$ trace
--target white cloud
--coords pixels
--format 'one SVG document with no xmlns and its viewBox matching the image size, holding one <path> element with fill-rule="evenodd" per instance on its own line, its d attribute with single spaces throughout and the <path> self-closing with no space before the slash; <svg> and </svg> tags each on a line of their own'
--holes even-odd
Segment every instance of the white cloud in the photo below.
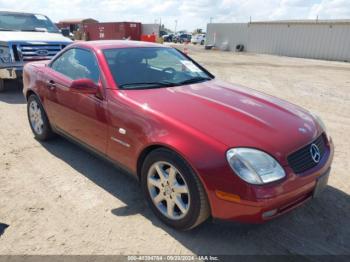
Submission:
<svg viewBox="0 0 350 262">
<path fill-rule="evenodd" d="M 321 19 L 337 19 L 350 18 L 350 0 L 344 0 L 239 0 L 126 0 L 27 0 L 0 0 L 0 7 L 1 9 L 43 13 L 50 17 L 53 21 L 69 18 L 91 17 L 101 21 L 139 21 L 145 23 L 152 23 L 161 19 L 164 24 L 169 28 L 173 29 L 177 19 L 178 23 L 178 29 L 186 29 L 191 30 L 195 28 L 205 28 L 212 16 L 214 22 L 248 22 L 251 16 L 253 21 L 262 20 L 293 19 L 314 19 L 317 15 Z"/>
<path fill-rule="evenodd" d="M 318 15 L 320 19 L 341 19 L 350 18 L 350 2 L 347 0 L 324 0 L 319 3 L 313 5 L 309 14 L 309 18 L 314 18 Z"/>
</svg>

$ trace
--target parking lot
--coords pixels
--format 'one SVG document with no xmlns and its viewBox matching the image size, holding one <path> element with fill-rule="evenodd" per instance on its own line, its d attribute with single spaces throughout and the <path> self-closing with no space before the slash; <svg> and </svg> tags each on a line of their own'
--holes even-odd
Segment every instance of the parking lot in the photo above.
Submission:
<svg viewBox="0 0 350 262">
<path fill-rule="evenodd" d="M 0 223 L 9 225 L 0 238 L 0 254 L 350 254 L 350 183 L 349 177 L 350 163 L 350 63 L 345 63 L 261 55 L 206 50 L 201 46 L 189 46 L 189 54 L 220 79 L 250 87 L 287 100 L 317 113 L 323 118 L 334 141 L 336 149 L 329 185 L 321 197 L 278 219 L 263 225 L 217 224 L 208 222 L 189 232 L 179 232 L 162 225 L 146 205 L 136 180 L 102 160 L 62 138 L 58 138 L 50 142 L 40 143 L 34 139 L 27 122 L 26 105 L 19 86 L 0 93 Z M 183 51 L 184 45 L 174 45 Z"/>
</svg>

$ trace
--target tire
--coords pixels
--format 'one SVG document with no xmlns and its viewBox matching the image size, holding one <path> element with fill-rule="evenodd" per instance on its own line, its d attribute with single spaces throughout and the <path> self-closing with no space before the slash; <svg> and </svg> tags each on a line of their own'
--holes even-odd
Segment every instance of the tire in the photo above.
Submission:
<svg viewBox="0 0 350 262">
<path fill-rule="evenodd" d="M 179 230 L 188 230 L 193 228 L 204 222 L 210 216 L 210 209 L 206 193 L 201 182 L 190 166 L 179 156 L 175 153 L 167 149 L 161 148 L 153 151 L 147 156 L 142 166 L 141 181 L 142 188 L 145 195 L 146 199 L 152 210 L 159 219 L 167 225 Z M 159 167 L 161 171 L 169 180 L 162 180 L 159 175 Z M 172 184 L 170 177 L 175 177 Z M 171 173 L 175 174 L 175 176 L 168 175 Z M 171 172 L 172 169 L 176 171 Z"/>
<path fill-rule="evenodd" d="M 36 139 L 40 140 L 41 141 L 45 141 L 50 139 L 55 136 L 54 135 L 49 121 L 45 111 L 39 99 L 36 95 L 33 94 L 29 96 L 27 103 L 27 114 L 29 123 L 32 131 Z"/>
<path fill-rule="evenodd" d="M 239 44 L 239 45 L 236 46 L 236 52 L 243 52 L 244 50 L 244 45 Z"/>
<path fill-rule="evenodd" d="M 4 80 L 2 79 L 0 79 L 0 92 L 4 92 L 5 88 Z"/>
</svg>

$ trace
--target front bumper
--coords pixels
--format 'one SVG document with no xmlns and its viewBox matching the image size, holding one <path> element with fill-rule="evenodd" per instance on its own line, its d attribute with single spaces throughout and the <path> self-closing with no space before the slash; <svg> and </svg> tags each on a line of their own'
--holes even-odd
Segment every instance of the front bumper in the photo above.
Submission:
<svg viewBox="0 0 350 262">
<path fill-rule="evenodd" d="M 258 197 L 254 200 L 245 200 L 238 197 L 236 199 L 232 198 L 228 201 L 223 199 L 216 193 L 212 193 L 210 196 L 212 206 L 212 215 L 214 219 L 235 221 L 245 223 L 263 223 L 288 212 L 298 207 L 313 198 L 318 178 L 323 175 L 329 172 L 333 158 L 334 150 L 332 141 L 330 141 L 329 146 L 330 149 L 324 162 L 311 173 L 304 176 L 297 175 L 289 168 L 287 168 L 288 179 L 285 182 L 291 190 L 284 190 L 276 185 L 269 188 L 263 187 L 256 187 L 255 194 L 261 196 L 267 196 L 265 197 Z M 267 192 L 273 187 L 280 192 L 276 195 L 269 197 Z"/>
<path fill-rule="evenodd" d="M 20 79 L 22 78 L 23 70 L 23 64 L 14 64 L 16 65 L 2 66 L 0 68 L 0 79 Z"/>
<path fill-rule="evenodd" d="M 267 221 L 277 217 L 290 211 L 298 207 L 303 204 L 307 201 L 312 199 L 313 191 L 315 187 L 316 182 L 306 185 L 292 192 L 287 193 L 274 198 L 254 201 L 250 201 L 240 200 L 235 203 L 233 202 L 222 200 L 218 198 L 216 202 L 220 202 L 220 208 L 223 212 L 217 212 L 215 218 L 222 220 L 229 220 L 236 221 L 244 223 L 263 223 Z M 271 216 L 265 217 L 265 214 L 272 211 L 274 212 Z"/>
</svg>

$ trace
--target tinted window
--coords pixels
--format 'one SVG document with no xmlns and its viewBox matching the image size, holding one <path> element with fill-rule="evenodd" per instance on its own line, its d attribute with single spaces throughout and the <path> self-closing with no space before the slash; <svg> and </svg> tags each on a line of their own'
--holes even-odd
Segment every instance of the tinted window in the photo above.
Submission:
<svg viewBox="0 0 350 262">
<path fill-rule="evenodd" d="M 5 12 L 0 14 L 0 31 L 4 30 L 17 31 L 45 31 L 55 33 L 59 33 L 57 28 L 46 16 L 37 14 L 29 14 L 13 13 L 9 13 Z"/>
<path fill-rule="evenodd" d="M 212 78 L 198 66 L 178 51 L 172 48 L 155 48 L 122 48 L 103 50 L 110 69 L 115 81 L 120 88 L 131 89 L 145 87 L 143 88 L 159 87 L 159 84 L 180 85 L 185 81 L 193 80 L 204 81 Z"/>
<path fill-rule="evenodd" d="M 81 49 L 76 48 L 72 48 L 64 53 L 51 64 L 52 69 L 74 80 L 78 79 L 87 78 L 92 80 L 96 83 L 98 83 L 100 74 L 98 65 L 95 56 L 89 51 Z"/>
</svg>

